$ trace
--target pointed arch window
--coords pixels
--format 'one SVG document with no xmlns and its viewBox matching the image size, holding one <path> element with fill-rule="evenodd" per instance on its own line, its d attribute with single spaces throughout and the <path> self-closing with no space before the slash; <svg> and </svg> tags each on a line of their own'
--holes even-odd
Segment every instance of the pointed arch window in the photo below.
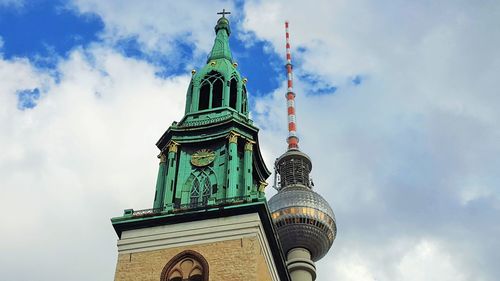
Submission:
<svg viewBox="0 0 500 281">
<path fill-rule="evenodd" d="M 206 169 L 194 171 L 188 180 L 188 182 L 192 182 L 190 194 L 190 205 L 206 205 L 210 196 L 211 196 L 214 191 L 215 193 L 214 189 L 217 185 L 215 174 L 210 168 L 204 168 Z"/>
<path fill-rule="evenodd" d="M 198 110 L 204 110 L 209 108 L 210 94 L 210 84 L 204 82 L 201 87 L 200 89 L 200 93 L 199 100 Z"/>
<path fill-rule="evenodd" d="M 160 281 L 208 281 L 209 269 L 208 263 L 204 257 L 200 254 L 196 252 L 191 250 L 187 250 L 180 253 L 173 257 L 164 267 L 162 271 Z"/>
<path fill-rule="evenodd" d="M 241 111 L 244 115 L 247 111 L 247 109 L 248 103 L 246 87 L 244 85 L 242 88 L 242 96 Z"/>
<path fill-rule="evenodd" d="M 201 83 L 199 99 L 198 110 L 205 110 L 205 109 L 221 107 L 222 106 L 223 92 L 223 85 L 224 85 L 222 76 L 219 72 L 215 71 L 211 71 L 211 72 L 207 74 L 204 78 Z"/>
<path fill-rule="evenodd" d="M 222 79 L 215 79 L 212 86 L 212 108 L 222 107 L 223 91 L 223 83 Z"/>
<path fill-rule="evenodd" d="M 236 110 L 237 100 L 237 79 L 233 76 L 230 81 L 230 89 L 229 106 L 232 108 Z"/>
</svg>

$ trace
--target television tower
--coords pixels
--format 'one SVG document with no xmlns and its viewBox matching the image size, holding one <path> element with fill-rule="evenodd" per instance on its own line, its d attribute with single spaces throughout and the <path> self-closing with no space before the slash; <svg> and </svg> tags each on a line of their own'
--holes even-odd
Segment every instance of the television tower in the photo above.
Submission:
<svg viewBox="0 0 500 281">
<path fill-rule="evenodd" d="M 312 169 L 312 162 L 308 155 L 299 150 L 298 143 L 295 109 L 295 94 L 293 90 L 293 66 L 291 62 L 290 39 L 288 27 L 289 23 L 285 21 L 286 37 L 286 58 L 287 80 L 287 91 L 286 95 L 288 116 L 288 150 L 275 160 L 275 188 L 279 191 L 268 202 L 272 217 L 277 229 L 280 241 L 287 259 L 287 265 L 292 281 L 315 281 L 316 275 L 315 262 L 324 257 L 331 247 L 336 236 L 337 231 L 334 213 L 326 200 L 312 189 L 312 183 L 309 175 Z"/>
</svg>

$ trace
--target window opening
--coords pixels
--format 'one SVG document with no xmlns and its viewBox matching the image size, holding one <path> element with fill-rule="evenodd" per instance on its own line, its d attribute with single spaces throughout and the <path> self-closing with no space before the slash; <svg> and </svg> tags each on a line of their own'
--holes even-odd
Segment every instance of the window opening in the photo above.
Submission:
<svg viewBox="0 0 500 281">
<path fill-rule="evenodd" d="M 161 274 L 160 281 L 207 281 L 210 279 L 208 277 L 209 273 L 208 268 L 209 266 L 205 258 L 200 254 L 194 251 L 190 250 L 186 250 L 178 254 L 174 257 L 167 263 L 163 269 Z"/>
<path fill-rule="evenodd" d="M 197 204 L 200 196 L 199 195 L 200 191 L 199 193 L 200 187 L 200 183 L 198 178 L 195 178 L 191 191 L 190 202 L 192 204 Z"/>
<path fill-rule="evenodd" d="M 230 86 L 230 91 L 229 106 L 234 109 L 236 110 L 237 96 L 237 81 L 234 77 L 231 79 Z"/>
<path fill-rule="evenodd" d="M 199 103 L 198 109 L 201 110 L 212 108 L 220 107 L 222 106 L 223 92 L 223 77 L 219 72 L 215 71 L 211 71 L 211 72 L 207 74 L 204 78 L 201 83 Z"/>
<path fill-rule="evenodd" d="M 194 206 L 203 206 L 207 204 L 208 200 L 212 194 L 212 191 L 215 190 L 213 186 L 217 187 L 217 182 L 216 177 L 213 171 L 209 167 L 201 170 L 197 170 L 192 173 L 188 182 L 191 180 L 192 184 L 189 188 L 190 188 L 190 204 Z"/>
<path fill-rule="evenodd" d="M 243 86 L 242 93 L 242 100 L 241 111 L 242 113 L 246 113 L 247 111 L 247 101 L 248 103 L 247 98 L 246 88 L 247 87 Z"/>
<path fill-rule="evenodd" d="M 203 83 L 201 88 L 200 91 L 199 103 L 198 110 L 204 110 L 209 108 L 210 92 L 210 85 L 207 81 L 207 83 Z"/>
<path fill-rule="evenodd" d="M 212 108 L 222 107 L 223 91 L 223 83 L 221 79 L 218 79 L 214 81 L 212 93 L 213 93 L 212 104 Z"/>
</svg>

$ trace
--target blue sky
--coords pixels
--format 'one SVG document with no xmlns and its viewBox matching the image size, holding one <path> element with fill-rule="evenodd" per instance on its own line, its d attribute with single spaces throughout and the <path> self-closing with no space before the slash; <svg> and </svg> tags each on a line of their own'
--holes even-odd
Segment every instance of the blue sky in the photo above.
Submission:
<svg viewBox="0 0 500 281">
<path fill-rule="evenodd" d="M 108 220 L 127 208 L 142 209 L 151 207 L 158 165 L 154 143 L 173 121 L 181 120 L 191 69 L 201 69 L 213 44 L 216 13 L 224 8 L 232 12 L 230 46 L 243 76 L 247 77 L 251 100 L 251 117 L 259 128 L 260 146 L 268 168 L 286 148 L 286 120 L 284 52 L 284 20 L 290 21 L 300 148 L 312 158 L 315 188 L 334 208 L 339 232 L 331 252 L 317 264 L 318 280 L 404 280 L 496 281 L 499 275 L 500 229 L 496 221 L 500 215 L 500 118 L 497 82 L 500 71 L 500 5 L 494 0 L 475 2 L 449 0 L 431 1 L 341 1 L 319 0 L 313 4 L 298 0 L 278 1 L 166 1 L 84 0 L 50 1 L 0 0 L 0 147 L 0 205 L 6 210 L 15 210 L 16 216 L 1 217 L 0 276 L 7 280 L 111 280 L 116 262 L 116 237 Z M 268 187 L 267 197 L 276 192 Z"/>
<path fill-rule="evenodd" d="M 85 46 L 92 42 L 99 41 L 98 34 L 103 28 L 103 24 L 99 17 L 86 15 L 86 16 L 79 15 L 65 7 L 65 2 L 61 1 L 32 1 L 21 8 L 13 7 L 4 7 L 0 9 L 0 35 L 4 40 L 3 53 L 6 58 L 19 57 L 28 57 L 41 66 L 53 66 L 54 60 L 53 58 L 58 56 L 65 57 L 72 48 L 79 46 Z"/>
<path fill-rule="evenodd" d="M 79 13 L 73 9 L 68 1 L 48 1 L 41 0 L 22 4 L 22 8 L 15 6 L 7 6 L 0 9 L 0 35 L 3 40 L 2 52 L 5 58 L 26 57 L 37 67 L 55 69 L 60 58 L 67 58 L 68 54 L 75 48 L 85 48 L 92 44 L 103 43 L 104 23 L 100 17 L 91 13 Z M 235 58 L 239 63 L 241 73 L 252 82 L 250 89 L 253 95 L 259 96 L 264 95 L 277 88 L 286 77 L 283 68 L 283 61 L 281 56 L 269 50 L 269 43 L 258 39 L 251 35 L 242 37 L 237 35 L 244 33 L 239 25 L 233 25 L 233 34 L 230 38 L 232 51 Z M 154 51 L 144 51 L 137 40 L 136 36 L 130 36 L 113 43 L 113 48 L 127 56 L 144 60 L 159 66 L 158 75 L 165 76 L 180 75 L 195 59 L 194 48 L 193 44 L 180 40 L 176 40 L 174 45 L 178 54 L 175 61 L 170 60 L 168 54 Z M 331 94 L 337 90 L 335 86 L 322 82 L 309 73 L 303 74 L 298 72 L 299 77 L 311 82 L 313 86 L 308 93 L 314 95 Z M 353 84 L 358 85 L 362 82 L 361 75 L 354 75 L 351 80 Z M 306 52 L 303 47 L 297 47 L 297 53 L 298 57 Z M 20 101 L 21 107 L 25 104 L 30 108 L 37 103 Z M 300 59 L 293 62 L 300 66 Z M 241 7 L 242 3 L 236 3 L 237 7 Z M 212 33 L 211 29 L 207 28 L 207 33 Z M 256 65 L 255 61 L 264 62 Z M 18 97 L 26 98 L 25 94 Z M 53 73 L 57 77 L 57 70 Z"/>
<path fill-rule="evenodd" d="M 66 58 L 69 52 L 75 48 L 84 48 L 94 43 L 98 44 L 103 42 L 101 35 L 104 29 L 104 24 L 98 16 L 90 13 L 80 14 L 73 10 L 67 1 L 46 1 L 40 0 L 24 4 L 22 8 L 11 6 L 0 8 L 0 35 L 3 39 L 3 47 L 2 52 L 5 58 L 24 57 L 28 58 L 39 68 L 55 68 L 59 58 Z M 235 58 L 240 63 L 240 70 L 252 83 L 253 94 L 262 95 L 278 87 L 281 80 L 285 78 L 282 67 L 283 63 L 281 57 L 274 53 L 265 50 L 266 42 L 261 41 L 254 38 L 251 43 L 242 41 L 235 35 L 230 37 L 232 50 Z M 126 56 L 146 60 L 157 65 L 160 69 L 157 75 L 166 76 L 177 75 L 186 71 L 187 64 L 194 60 L 193 45 L 178 39 L 175 43 L 176 52 L 181 55 L 173 62 L 166 55 L 159 52 L 144 52 L 134 36 L 123 38 L 112 46 Z M 235 24 L 233 34 L 241 33 L 239 26 Z M 206 32 L 211 34 L 214 29 L 208 27 Z M 32 103 L 26 103 L 27 107 L 32 108 Z M 255 61 L 266 62 L 262 64 L 256 64 Z M 320 88 L 318 92 L 325 91 Z M 213 18 L 217 17 L 214 13 Z"/>
</svg>

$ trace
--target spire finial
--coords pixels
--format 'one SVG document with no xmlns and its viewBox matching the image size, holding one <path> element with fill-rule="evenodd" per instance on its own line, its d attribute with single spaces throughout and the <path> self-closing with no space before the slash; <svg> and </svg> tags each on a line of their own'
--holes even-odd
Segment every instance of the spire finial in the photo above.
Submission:
<svg viewBox="0 0 500 281">
<path fill-rule="evenodd" d="M 291 60 L 290 44 L 289 39 L 288 21 L 285 22 L 286 40 L 286 56 L 287 82 L 287 91 L 286 95 L 288 110 L 288 127 L 289 135 L 287 139 L 288 149 L 298 149 L 298 144 L 299 140 L 296 133 L 296 126 L 295 105 L 294 101 L 295 97 L 295 93 L 293 91 L 293 70 Z"/>
<path fill-rule="evenodd" d="M 229 46 L 229 37 L 231 33 L 229 22 L 229 20 L 224 16 L 231 13 L 223 9 L 223 11 L 216 13 L 222 15 L 217 21 L 215 28 L 216 38 L 212 50 L 207 59 L 207 63 L 211 61 L 216 59 L 225 58 L 232 62 L 232 57 L 231 52 Z"/>
<path fill-rule="evenodd" d="M 222 12 L 220 12 L 216 13 L 222 15 L 222 16 L 224 19 L 226 14 L 231 14 L 231 12 L 226 12 L 224 8 Z"/>
</svg>

